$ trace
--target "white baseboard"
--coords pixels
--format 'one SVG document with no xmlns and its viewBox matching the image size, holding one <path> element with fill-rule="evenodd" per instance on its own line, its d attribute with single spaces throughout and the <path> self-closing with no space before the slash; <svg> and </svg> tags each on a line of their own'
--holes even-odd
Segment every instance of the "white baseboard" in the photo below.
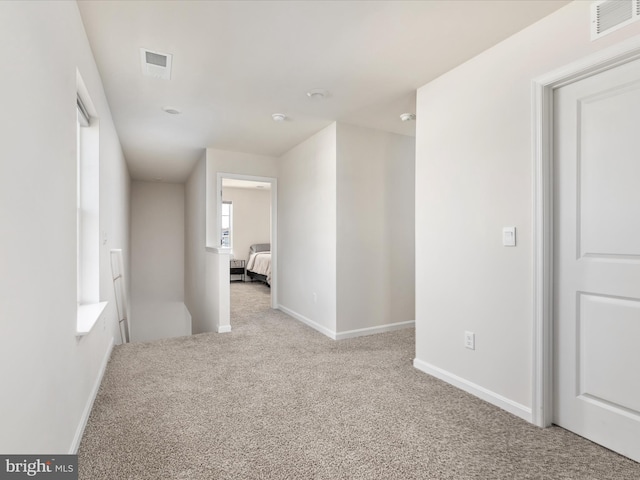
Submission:
<svg viewBox="0 0 640 480">
<path fill-rule="evenodd" d="M 415 321 L 411 320 L 412 321 L 407 321 L 365 328 L 346 331 L 336 333 L 335 339 L 339 340 L 382 333 L 415 326 Z"/>
<path fill-rule="evenodd" d="M 216 329 L 217 333 L 227 333 L 231 332 L 231 325 L 223 325 L 221 326 L 217 326 Z"/>
<path fill-rule="evenodd" d="M 500 395 L 465 379 L 416 358 L 413 363 L 415 368 L 450 384 L 498 407 L 529 422 L 532 422 L 532 409 Z"/>
<path fill-rule="evenodd" d="M 278 305 L 277 309 L 298 320 L 332 339 L 336 340 L 336 332 L 329 329 L 304 316 L 297 313 L 281 305 Z"/>
<path fill-rule="evenodd" d="M 87 401 L 86 405 L 79 423 L 76 432 L 69 450 L 69 454 L 77 454 L 79 446 L 91 412 L 94 403 L 113 349 L 115 342 L 114 338 L 112 337 L 102 362 L 92 390 Z"/>
</svg>

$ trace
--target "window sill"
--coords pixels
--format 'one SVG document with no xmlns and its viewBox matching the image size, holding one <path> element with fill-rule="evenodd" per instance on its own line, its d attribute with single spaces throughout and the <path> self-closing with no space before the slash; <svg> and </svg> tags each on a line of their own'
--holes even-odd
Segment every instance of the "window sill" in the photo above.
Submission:
<svg viewBox="0 0 640 480">
<path fill-rule="evenodd" d="M 226 254 L 231 255 L 232 251 L 232 249 L 228 247 L 221 247 L 217 246 L 219 247 L 206 247 L 206 250 L 212 253 L 221 254 Z"/>
<path fill-rule="evenodd" d="M 101 302 L 99 303 L 79 305 L 77 311 L 77 317 L 76 336 L 81 337 L 87 335 L 92 329 L 101 317 L 104 312 L 108 302 Z"/>
</svg>

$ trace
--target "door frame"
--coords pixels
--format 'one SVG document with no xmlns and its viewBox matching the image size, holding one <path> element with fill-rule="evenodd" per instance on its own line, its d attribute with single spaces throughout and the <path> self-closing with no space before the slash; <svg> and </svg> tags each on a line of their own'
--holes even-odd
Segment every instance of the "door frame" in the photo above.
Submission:
<svg viewBox="0 0 640 480">
<path fill-rule="evenodd" d="M 271 187 L 271 203 L 270 207 L 271 217 L 271 236 L 270 240 L 271 244 L 271 308 L 276 309 L 278 305 L 278 298 L 277 294 L 278 290 L 277 259 L 278 255 L 277 240 L 277 178 L 219 172 L 217 172 L 216 185 L 216 222 L 215 229 L 217 242 L 220 243 L 221 233 L 222 192 L 222 179 L 231 179 L 270 183 Z"/>
<path fill-rule="evenodd" d="M 640 58 L 640 39 L 632 38 L 533 80 L 532 85 L 532 102 L 533 190 L 533 284 L 532 407 L 532 423 L 541 427 L 551 426 L 553 419 L 553 369 L 554 365 L 553 350 L 553 313 L 554 267 L 553 263 L 554 245 L 553 239 L 554 207 L 553 190 L 554 182 L 553 155 L 554 145 L 553 132 L 554 102 L 554 90 Z"/>
</svg>

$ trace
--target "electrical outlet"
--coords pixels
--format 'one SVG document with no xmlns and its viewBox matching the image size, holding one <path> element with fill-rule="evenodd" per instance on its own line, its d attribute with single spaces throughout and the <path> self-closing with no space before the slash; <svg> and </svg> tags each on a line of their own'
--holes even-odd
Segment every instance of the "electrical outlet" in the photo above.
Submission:
<svg viewBox="0 0 640 480">
<path fill-rule="evenodd" d="M 475 350 L 475 335 L 473 332 L 465 331 L 464 342 L 465 347 L 472 350 Z"/>
</svg>

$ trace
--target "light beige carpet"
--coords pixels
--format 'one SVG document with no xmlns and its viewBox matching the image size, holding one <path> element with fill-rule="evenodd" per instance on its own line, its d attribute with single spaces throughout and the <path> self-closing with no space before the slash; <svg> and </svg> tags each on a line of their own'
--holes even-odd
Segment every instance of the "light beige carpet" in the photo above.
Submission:
<svg viewBox="0 0 640 480">
<path fill-rule="evenodd" d="M 575 480 L 640 479 L 640 465 L 559 428 L 539 429 L 499 409 L 412 368 L 414 337 L 411 329 L 335 342 L 278 311 L 269 310 L 269 289 L 262 284 L 232 284 L 232 333 L 209 334 L 115 347 L 79 450 L 80 479 L 100 480 L 145 479 L 385 479 L 571 479 Z"/>
</svg>

